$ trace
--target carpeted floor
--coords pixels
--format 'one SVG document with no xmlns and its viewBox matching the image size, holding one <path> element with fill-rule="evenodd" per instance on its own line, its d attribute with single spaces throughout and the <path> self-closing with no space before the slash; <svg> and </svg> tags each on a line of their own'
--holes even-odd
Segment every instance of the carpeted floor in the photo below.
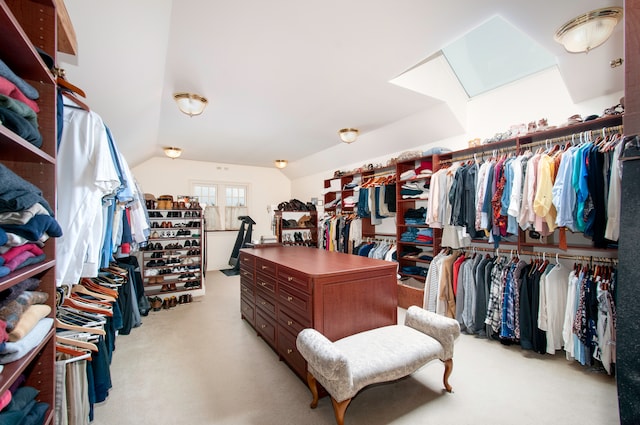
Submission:
<svg viewBox="0 0 640 425">
<path fill-rule="evenodd" d="M 330 400 L 323 397 L 315 411 L 309 408 L 311 396 L 305 384 L 298 379 L 246 322 L 239 317 L 239 277 L 228 277 L 221 273 L 209 273 L 205 297 L 197 298 L 192 303 L 148 314 L 142 326 L 133 330 L 130 335 L 118 337 L 111 370 L 113 385 L 109 399 L 95 407 L 94 425 L 230 424 L 239 425 L 333 425 L 335 421 Z M 389 384 L 373 386 L 361 392 L 351 403 L 346 414 L 346 425 L 424 425 L 540 425 L 544 424 L 585 425 L 607 425 L 619 423 L 615 379 L 565 360 L 563 352 L 555 356 L 538 355 L 491 341 L 463 335 L 456 342 L 453 372 L 450 379 L 454 391 L 451 395 L 442 391 L 443 365 L 434 361 L 410 377 Z M 399 321 L 404 319 L 404 310 L 399 309 Z"/>
</svg>

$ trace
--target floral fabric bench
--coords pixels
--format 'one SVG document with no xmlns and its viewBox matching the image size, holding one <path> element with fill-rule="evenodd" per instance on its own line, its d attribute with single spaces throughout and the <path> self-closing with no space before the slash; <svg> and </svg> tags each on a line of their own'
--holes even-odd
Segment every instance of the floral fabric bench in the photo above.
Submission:
<svg viewBox="0 0 640 425">
<path fill-rule="evenodd" d="M 457 321 L 425 310 L 413 305 L 407 311 L 404 325 L 391 325 L 355 334 L 333 342 L 314 329 L 305 329 L 300 332 L 296 342 L 298 350 L 308 363 L 307 381 L 313 397 L 311 408 L 315 408 L 318 403 L 317 381 L 327 390 L 331 398 L 337 423 L 343 425 L 345 412 L 352 398 L 362 389 L 368 385 L 396 380 L 409 375 L 433 360 L 438 359 L 445 363 L 443 382 L 446 391 L 451 392 L 448 378 L 452 371 L 454 342 L 461 332 Z"/>
</svg>

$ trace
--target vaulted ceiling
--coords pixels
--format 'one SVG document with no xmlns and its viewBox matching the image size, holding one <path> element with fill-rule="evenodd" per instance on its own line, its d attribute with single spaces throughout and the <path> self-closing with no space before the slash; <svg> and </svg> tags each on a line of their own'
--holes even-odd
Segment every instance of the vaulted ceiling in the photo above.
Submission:
<svg viewBox="0 0 640 425">
<path fill-rule="evenodd" d="M 162 146 L 183 147 L 183 158 L 224 163 L 271 167 L 276 157 L 296 161 L 339 145 L 337 129 L 356 126 L 364 133 L 379 131 L 429 108 L 442 107 L 441 114 L 433 114 L 433 138 L 451 135 L 438 126 L 456 113 L 437 94 L 421 93 L 389 82 L 496 15 L 501 17 L 555 57 L 559 71 L 575 103 L 624 89 L 620 74 L 612 74 L 608 61 L 623 56 L 623 27 L 619 24 L 609 42 L 587 54 L 569 54 L 553 38 L 554 31 L 569 19 L 595 8 L 622 5 L 622 0 L 543 1 L 483 0 L 432 1 L 418 0 L 327 0 L 321 1 L 261 0 L 64 0 L 78 37 L 78 56 L 59 54 L 58 62 L 67 72 L 68 79 L 87 93 L 86 103 L 104 118 L 118 145 L 132 167 L 153 156 L 163 155 Z M 178 111 L 171 95 L 181 91 L 195 92 L 210 99 L 203 115 L 191 118 Z M 404 148 L 399 144 L 388 144 L 389 153 Z M 453 132 L 460 131 L 460 126 L 449 126 Z M 431 78 L 438 82 L 437 72 Z"/>
</svg>

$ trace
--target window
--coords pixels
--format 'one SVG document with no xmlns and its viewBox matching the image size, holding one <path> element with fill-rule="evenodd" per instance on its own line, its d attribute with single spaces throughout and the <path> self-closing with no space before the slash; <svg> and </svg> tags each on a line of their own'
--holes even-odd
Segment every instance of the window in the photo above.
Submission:
<svg viewBox="0 0 640 425">
<path fill-rule="evenodd" d="M 248 185 L 244 184 L 234 184 L 218 182 L 195 181 L 190 183 L 193 195 L 198 197 L 200 203 L 204 209 L 204 214 L 206 226 L 206 230 L 238 230 L 242 222 L 238 219 L 239 216 L 248 215 Z"/>
<path fill-rule="evenodd" d="M 218 204 L 216 199 L 217 193 L 217 185 L 205 185 L 207 184 L 194 183 L 193 186 L 192 192 L 194 196 L 197 196 L 200 203 L 203 207 L 208 206 L 213 206 Z"/>
<path fill-rule="evenodd" d="M 246 206 L 246 187 L 242 186 L 227 186 L 226 189 L 226 195 L 225 206 L 229 207 L 232 206 Z"/>
</svg>

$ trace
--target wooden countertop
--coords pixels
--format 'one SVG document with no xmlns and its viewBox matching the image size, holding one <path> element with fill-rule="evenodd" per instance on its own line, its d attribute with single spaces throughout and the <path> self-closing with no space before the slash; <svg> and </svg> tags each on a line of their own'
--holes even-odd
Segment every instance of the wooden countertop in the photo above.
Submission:
<svg viewBox="0 0 640 425">
<path fill-rule="evenodd" d="M 287 247 L 244 248 L 240 251 L 256 257 L 279 264 L 312 276 L 327 276 L 338 273 L 365 271 L 391 269 L 394 273 L 397 267 L 397 263 L 349 254 L 322 250 L 315 248 L 297 246 Z"/>
</svg>

